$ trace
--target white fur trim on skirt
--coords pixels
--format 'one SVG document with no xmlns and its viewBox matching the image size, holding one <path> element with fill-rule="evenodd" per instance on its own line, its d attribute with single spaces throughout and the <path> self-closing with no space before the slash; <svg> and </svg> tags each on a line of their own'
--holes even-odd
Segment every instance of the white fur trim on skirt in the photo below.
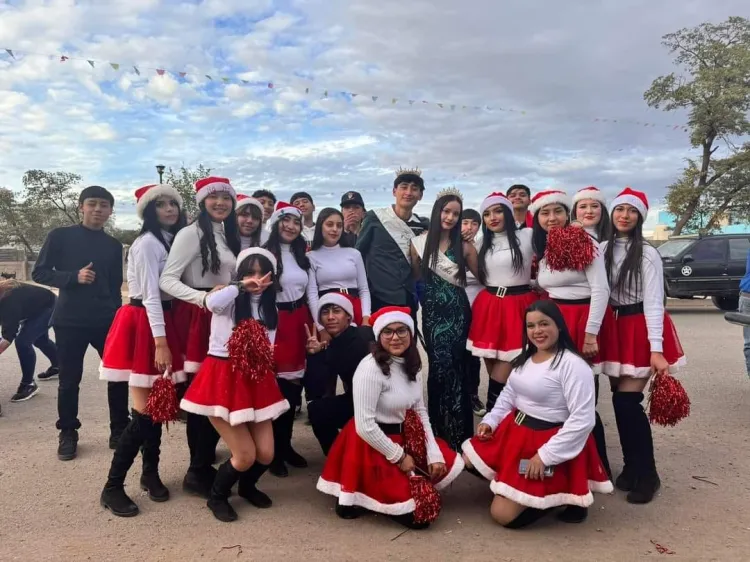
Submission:
<svg viewBox="0 0 750 562">
<path fill-rule="evenodd" d="M 554 494 L 544 497 L 534 496 L 518 490 L 502 482 L 494 480 L 490 483 L 490 488 L 494 494 L 502 496 L 514 502 L 524 506 L 539 509 L 545 509 L 563 506 L 572 505 L 582 507 L 588 507 L 592 505 L 594 501 L 592 492 L 607 494 L 612 493 L 614 489 L 611 481 L 601 482 L 590 480 L 588 482 L 590 492 L 582 496 L 565 493 Z"/>
<path fill-rule="evenodd" d="M 471 352 L 473 356 L 487 359 L 507 362 L 511 362 L 522 353 L 522 349 L 506 351 L 484 348 L 474 347 L 472 340 L 467 340 L 466 349 Z"/>
<path fill-rule="evenodd" d="M 154 382 L 163 375 L 140 374 L 132 372 L 126 369 L 119 369 L 105 368 L 100 362 L 99 373 L 99 379 L 111 382 L 128 382 L 130 387 L 147 388 L 152 388 Z M 187 376 L 185 371 L 179 371 L 171 374 L 171 379 L 174 384 L 182 383 L 187 381 Z"/>
<path fill-rule="evenodd" d="M 226 420 L 232 427 L 244 423 L 258 423 L 263 421 L 276 419 L 290 408 L 289 402 L 285 399 L 270 405 L 261 409 L 248 408 L 231 412 L 224 406 L 214 405 L 213 406 L 194 403 L 183 398 L 180 404 L 180 408 L 187 412 L 209 417 L 216 417 Z"/>
<path fill-rule="evenodd" d="M 635 367 L 634 365 L 622 364 L 620 367 L 618 375 L 608 375 L 615 377 L 624 376 L 636 378 L 649 378 L 653 373 L 652 367 Z M 677 373 L 682 368 L 687 364 L 686 356 L 681 356 L 677 362 L 669 365 L 669 373 L 673 375 Z"/>
<path fill-rule="evenodd" d="M 472 466 L 485 478 L 490 481 L 495 480 L 496 472 L 486 464 L 476 452 L 471 443 L 471 439 L 466 439 L 462 445 L 462 451 L 468 458 Z"/>
</svg>

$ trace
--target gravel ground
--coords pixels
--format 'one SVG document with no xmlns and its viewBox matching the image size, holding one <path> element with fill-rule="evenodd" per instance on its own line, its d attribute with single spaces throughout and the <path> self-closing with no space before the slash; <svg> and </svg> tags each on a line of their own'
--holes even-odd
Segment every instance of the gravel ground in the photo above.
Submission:
<svg viewBox="0 0 750 562">
<path fill-rule="evenodd" d="M 107 445 L 106 385 L 97 378 L 98 357 L 92 349 L 87 357 L 80 402 L 82 424 L 78 458 L 68 463 L 56 459 L 56 382 L 40 383 L 41 391 L 32 401 L 16 405 L 8 402 L 20 378 L 15 353 L 10 349 L 0 363 L 0 402 L 4 411 L 0 423 L 0 560 L 300 560 L 490 560 L 497 561 L 678 559 L 683 560 L 746 560 L 750 541 L 750 462 L 748 440 L 750 425 L 750 382 L 744 373 L 741 330 L 723 321 L 722 315 L 701 300 L 672 304 L 672 313 L 689 359 L 682 379 L 693 401 L 693 415 L 674 429 L 655 428 L 657 460 L 663 484 L 658 498 L 648 506 L 627 505 L 622 493 L 597 497 L 587 522 L 573 527 L 550 519 L 524 531 L 509 531 L 493 525 L 488 512 L 491 494 L 487 485 L 465 474 L 447 491 L 440 520 L 425 532 L 407 531 L 384 517 L 373 516 L 346 522 L 335 517 L 332 500 L 314 490 L 324 460 L 309 428 L 300 419 L 295 427 L 295 447 L 310 460 L 310 469 L 293 471 L 290 478 L 282 480 L 266 474 L 260 485 L 275 500 L 273 509 L 261 512 L 234 498 L 240 521 L 227 525 L 214 520 L 203 501 L 182 494 L 181 483 L 188 458 L 183 425 L 175 424 L 164 437 L 161 476 L 174 495 L 167 504 L 152 503 L 138 490 L 139 464 L 130 473 L 127 490 L 142 509 L 139 517 L 119 520 L 100 507 L 98 500 L 112 454 Z M 619 471 L 621 460 L 609 394 L 603 387 L 600 410 L 607 429 L 612 465 Z"/>
</svg>

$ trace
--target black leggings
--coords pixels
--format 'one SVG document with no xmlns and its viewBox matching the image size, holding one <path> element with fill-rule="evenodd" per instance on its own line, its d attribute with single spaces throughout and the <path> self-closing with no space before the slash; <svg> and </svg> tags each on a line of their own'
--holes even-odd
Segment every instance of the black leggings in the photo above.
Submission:
<svg viewBox="0 0 750 562">
<path fill-rule="evenodd" d="M 291 451 L 291 443 L 293 432 L 295 413 L 296 408 L 301 405 L 303 387 L 300 380 L 298 384 L 285 379 L 277 378 L 278 385 L 284 398 L 290 403 L 290 409 L 273 421 L 273 427 L 275 454 L 275 458 L 284 460 Z"/>
</svg>

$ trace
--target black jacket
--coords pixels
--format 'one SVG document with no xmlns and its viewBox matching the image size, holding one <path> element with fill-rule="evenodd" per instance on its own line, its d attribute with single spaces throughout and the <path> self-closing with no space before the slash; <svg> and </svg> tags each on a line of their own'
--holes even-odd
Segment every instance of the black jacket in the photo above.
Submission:
<svg viewBox="0 0 750 562">
<path fill-rule="evenodd" d="M 39 286 L 22 283 L 17 287 L 7 291 L 0 300 L 0 320 L 3 339 L 12 343 L 18 333 L 21 322 L 35 317 L 42 312 L 54 306 L 56 299 L 54 293 L 47 289 Z"/>
<path fill-rule="evenodd" d="M 326 360 L 331 377 L 337 376 L 341 378 L 346 394 L 352 394 L 352 379 L 359 364 L 370 352 L 370 346 L 374 339 L 372 328 L 364 326 L 360 327 L 350 327 L 331 340 L 326 351 Z"/>
</svg>

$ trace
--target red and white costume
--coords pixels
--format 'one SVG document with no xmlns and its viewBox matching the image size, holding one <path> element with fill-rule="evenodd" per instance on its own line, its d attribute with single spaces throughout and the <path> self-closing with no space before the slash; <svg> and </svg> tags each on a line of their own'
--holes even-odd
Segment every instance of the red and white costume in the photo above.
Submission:
<svg viewBox="0 0 750 562">
<path fill-rule="evenodd" d="M 200 241 L 203 235 L 198 223 L 194 222 L 180 231 L 176 236 L 159 282 L 162 291 L 181 301 L 175 303 L 173 312 L 181 348 L 185 361 L 184 368 L 187 373 L 196 373 L 207 355 L 211 314 L 204 304 L 205 296 L 213 287 L 230 283 L 233 277 L 236 257 L 227 244 L 223 223 L 211 222 L 220 264 L 220 271 L 216 274 L 212 273 L 210 268 L 203 272 L 200 248 Z M 237 195 L 227 179 L 211 177 L 196 182 L 196 199 L 199 204 L 209 193 L 228 192 L 233 198 Z"/>
<path fill-rule="evenodd" d="M 307 291 L 308 304 L 313 318 L 319 318 L 319 298 L 330 292 L 339 292 L 347 295 L 353 303 L 354 311 L 353 322 L 361 327 L 363 315 L 369 317 L 371 313 L 371 303 L 368 282 L 363 260 L 359 251 L 353 248 L 343 248 L 337 245 L 332 247 L 323 246 L 307 254 L 310 261 L 309 280 Z M 318 323 L 318 329 L 322 330 L 323 326 Z"/>
<path fill-rule="evenodd" d="M 610 376 L 627 376 L 645 379 L 651 375 L 650 356 L 651 352 L 661 352 L 670 366 L 670 372 L 674 373 L 687 362 L 674 325 L 664 306 L 664 283 L 662 259 L 657 250 L 648 243 L 644 243 L 641 267 L 641 277 L 636 284 L 628 285 L 627 278 L 623 290 L 612 289 L 610 301 L 615 311 L 615 320 L 619 337 L 619 372 Z M 613 201 L 612 208 L 620 204 L 630 204 L 637 208 L 645 220 L 647 215 L 648 203 L 645 194 L 627 188 Z M 630 238 L 616 238 L 609 279 L 614 283 L 617 279 L 631 241 Z M 602 246 L 602 254 L 607 249 L 606 241 Z"/>
<path fill-rule="evenodd" d="M 159 292 L 159 278 L 167 260 L 168 250 L 152 233 L 148 232 L 137 238 L 128 251 L 127 279 L 130 302 L 118 310 L 107 337 L 100 367 L 100 379 L 112 382 L 129 382 L 129 386 L 151 388 L 154 382 L 161 374 L 155 367 L 155 337 L 166 337 L 172 356 L 172 381 L 176 383 L 186 381 L 181 351 L 173 317 L 171 296 Z M 138 216 L 142 218 L 146 205 L 162 196 L 170 197 L 182 205 L 182 200 L 179 194 L 171 185 L 149 185 L 136 190 Z M 163 239 L 168 243 L 172 240 L 172 234 L 162 230 Z"/>
<path fill-rule="evenodd" d="M 491 481 L 490 488 L 495 493 L 527 507 L 544 509 L 567 505 L 587 507 L 593 503 L 592 492 L 610 493 L 614 490 L 601 463 L 591 432 L 595 422 L 594 380 L 590 366 L 583 359 L 565 350 L 561 356 L 536 364 L 530 359 L 521 367 L 512 371 L 507 383 L 492 411 L 485 415 L 481 422 L 490 426 L 494 435 L 484 442 L 475 436 L 463 443 L 462 450 L 478 472 Z M 537 453 L 545 466 L 554 468 L 553 475 L 542 480 L 530 480 L 518 472 L 521 460 L 532 459 Z M 542 424 L 550 427 L 542 429 L 531 429 Z"/>
<path fill-rule="evenodd" d="M 463 459 L 443 441 L 434 437 L 423 398 L 422 378 L 419 374 L 414 382 L 410 381 L 404 369 L 404 360 L 400 357 L 392 357 L 389 377 L 384 374 L 372 355 L 368 355 L 360 363 L 353 377 L 354 418 L 344 427 L 331 448 L 317 486 L 318 491 L 337 497 L 340 506 L 356 506 L 387 515 L 404 515 L 415 511 L 415 503 L 409 487 L 409 476 L 399 468 L 398 463 L 404 453 L 401 427 L 409 410 L 414 410 L 421 420 L 426 440 L 427 464 L 446 463 L 448 473 L 434 485 L 440 491 L 455 480 L 464 468 Z M 373 330 L 377 338 L 384 327 L 396 321 L 409 326 L 413 336 L 414 328 L 408 307 L 386 307 L 373 314 Z M 428 466 L 419 466 L 425 472 Z"/>
</svg>

